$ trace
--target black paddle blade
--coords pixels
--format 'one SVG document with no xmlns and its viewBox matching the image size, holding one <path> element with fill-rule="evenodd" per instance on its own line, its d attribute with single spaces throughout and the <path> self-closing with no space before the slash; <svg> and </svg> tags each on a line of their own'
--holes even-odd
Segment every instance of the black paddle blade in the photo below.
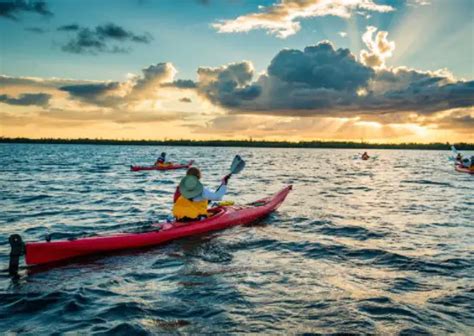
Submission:
<svg viewBox="0 0 474 336">
<path fill-rule="evenodd" d="M 231 165 L 230 172 L 232 174 L 237 174 L 241 172 L 244 168 L 246 163 L 245 162 L 239 155 L 236 155 L 233 160 L 233 161 Z"/>
</svg>

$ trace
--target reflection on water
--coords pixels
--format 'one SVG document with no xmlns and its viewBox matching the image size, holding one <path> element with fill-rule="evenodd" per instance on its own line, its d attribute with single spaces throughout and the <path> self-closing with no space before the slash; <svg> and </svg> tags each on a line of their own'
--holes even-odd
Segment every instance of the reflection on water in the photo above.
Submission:
<svg viewBox="0 0 474 336">
<path fill-rule="evenodd" d="M 448 151 L 373 151 L 379 158 L 367 161 L 353 160 L 354 150 L 153 147 L 57 145 L 0 145 L 0 151 L 3 162 L 0 175 L 0 263 L 6 267 L 9 253 L 7 240 L 10 233 L 21 233 L 26 240 L 42 240 L 48 232 L 56 239 L 123 231 L 137 231 L 169 215 L 174 187 L 184 171 L 154 172 L 129 172 L 130 164 L 150 164 L 163 149 L 176 161 L 196 159 L 206 184 L 215 188 L 236 153 L 247 159 L 247 166 L 241 175 L 231 178 L 228 199 L 241 203 L 247 203 L 276 191 L 288 183 L 295 188 L 280 209 L 259 224 L 181 240 L 162 246 L 137 251 L 112 254 L 103 258 L 91 258 L 53 268 L 23 270 L 19 278 L 14 281 L 3 272 L 0 276 L 0 330 L 28 334 L 77 333 L 144 334 L 169 333 L 311 333 L 444 334 L 448 333 L 471 334 L 474 327 L 474 207 L 473 176 L 454 172 L 447 159 Z"/>
</svg>

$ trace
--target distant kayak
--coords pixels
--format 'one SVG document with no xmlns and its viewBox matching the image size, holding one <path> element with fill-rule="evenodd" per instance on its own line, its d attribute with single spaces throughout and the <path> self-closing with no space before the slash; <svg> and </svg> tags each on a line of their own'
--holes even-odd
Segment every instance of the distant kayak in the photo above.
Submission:
<svg viewBox="0 0 474 336">
<path fill-rule="evenodd" d="M 355 155 L 351 158 L 354 160 L 362 160 L 366 161 L 370 159 L 374 160 L 378 158 L 379 155 L 365 156 L 359 155 Z"/>
<path fill-rule="evenodd" d="M 213 215 L 206 219 L 188 223 L 175 222 L 154 224 L 156 231 L 140 233 L 123 233 L 107 236 L 82 238 L 71 240 L 63 240 L 46 242 L 27 242 L 23 245 L 20 235 L 9 236 L 13 251 L 15 250 L 24 252 L 26 265 L 38 265 L 67 260 L 82 256 L 102 254 L 114 251 L 139 248 L 161 244 L 179 238 L 196 235 L 227 228 L 232 226 L 248 224 L 261 219 L 279 207 L 292 189 L 291 184 L 273 195 L 247 205 L 218 206 L 209 210 Z"/>
<path fill-rule="evenodd" d="M 187 164 L 165 164 L 161 165 L 143 166 L 131 166 L 131 171 L 135 171 L 154 170 L 170 170 L 183 169 L 191 167 L 194 162 L 194 160 L 190 160 Z"/>
<path fill-rule="evenodd" d="M 461 165 L 457 164 L 455 164 L 455 170 L 459 172 L 465 173 L 472 174 L 474 175 L 474 170 L 468 169 L 470 168 L 462 167 Z"/>
</svg>

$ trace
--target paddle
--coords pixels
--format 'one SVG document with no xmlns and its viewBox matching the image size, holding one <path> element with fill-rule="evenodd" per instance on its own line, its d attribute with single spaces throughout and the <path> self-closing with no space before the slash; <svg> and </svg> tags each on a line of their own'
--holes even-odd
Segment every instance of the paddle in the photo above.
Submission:
<svg viewBox="0 0 474 336">
<path fill-rule="evenodd" d="M 453 144 L 451 147 L 452 156 L 448 158 L 448 160 L 456 162 L 455 163 L 455 165 L 458 161 L 457 158 L 460 153 L 457 150 Z"/>
<path fill-rule="evenodd" d="M 233 160 L 230 169 L 230 175 L 240 173 L 244 168 L 246 164 L 244 160 L 238 155 L 236 155 Z"/>
<path fill-rule="evenodd" d="M 230 174 L 226 175 L 229 179 L 233 174 L 237 174 L 241 172 L 244 168 L 246 164 L 244 160 L 238 155 L 237 154 L 234 158 L 230 167 Z M 217 191 L 221 188 L 223 184 L 221 184 L 217 190 Z"/>
</svg>

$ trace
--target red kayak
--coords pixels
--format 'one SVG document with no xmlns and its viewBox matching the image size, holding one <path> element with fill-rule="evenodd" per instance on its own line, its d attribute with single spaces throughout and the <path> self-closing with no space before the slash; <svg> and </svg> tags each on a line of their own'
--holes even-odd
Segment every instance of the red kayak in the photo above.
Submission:
<svg viewBox="0 0 474 336">
<path fill-rule="evenodd" d="M 159 166 L 155 165 L 151 166 L 131 166 L 131 171 L 155 170 L 171 170 L 182 169 L 191 167 L 194 162 L 194 160 L 190 160 L 187 164 L 174 164 Z"/>
<path fill-rule="evenodd" d="M 455 169 L 456 171 L 470 174 L 474 174 L 474 170 L 472 170 L 466 167 L 464 167 L 458 164 L 455 164 Z"/>
<path fill-rule="evenodd" d="M 17 243 L 17 251 L 20 244 L 25 255 L 25 260 L 27 265 L 37 265 L 60 261 L 87 255 L 99 254 L 114 251 L 138 248 L 156 245 L 180 238 L 223 229 L 233 226 L 252 223 L 266 216 L 280 206 L 292 188 L 291 184 L 274 195 L 257 201 L 247 205 L 237 206 L 222 206 L 210 209 L 212 216 L 204 220 L 187 223 L 172 222 L 168 224 L 169 228 L 150 232 L 138 233 L 122 233 L 108 236 L 81 238 L 73 240 L 65 240 L 45 242 L 28 242 L 23 245 L 20 235 L 11 235 L 10 240 L 12 247 L 12 256 L 15 248 L 13 240 Z M 159 228 L 163 224 L 154 224 Z"/>
</svg>

